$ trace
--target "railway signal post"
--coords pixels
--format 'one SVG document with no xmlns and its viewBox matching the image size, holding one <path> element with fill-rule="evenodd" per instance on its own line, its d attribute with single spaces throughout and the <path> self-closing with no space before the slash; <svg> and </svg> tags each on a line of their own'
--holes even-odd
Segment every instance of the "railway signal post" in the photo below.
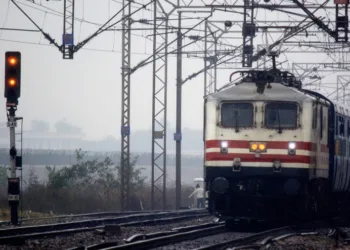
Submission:
<svg viewBox="0 0 350 250">
<path fill-rule="evenodd" d="M 7 126 L 10 130 L 10 148 L 9 152 L 10 156 L 10 178 L 8 178 L 8 198 L 11 214 L 11 222 L 14 226 L 18 224 L 18 207 L 20 199 L 20 181 L 16 174 L 17 167 L 21 167 L 22 161 L 21 157 L 17 156 L 17 152 L 15 142 L 15 129 L 17 125 L 17 121 L 21 118 L 16 118 L 15 113 L 17 109 L 18 101 L 19 96 L 20 98 L 21 74 L 21 52 L 5 52 L 5 75 L 4 96 L 6 99 L 6 108 L 8 112 L 8 119 Z"/>
</svg>

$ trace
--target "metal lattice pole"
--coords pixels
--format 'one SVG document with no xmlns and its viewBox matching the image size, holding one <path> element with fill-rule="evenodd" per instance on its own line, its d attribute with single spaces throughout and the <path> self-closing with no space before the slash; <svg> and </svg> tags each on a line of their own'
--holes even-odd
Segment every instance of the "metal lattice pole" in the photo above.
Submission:
<svg viewBox="0 0 350 250">
<path fill-rule="evenodd" d="M 206 96 L 215 92 L 216 90 L 216 76 L 217 76 L 216 72 L 217 62 L 216 64 L 217 58 L 217 40 L 215 35 L 216 34 L 211 31 L 207 20 L 205 22 L 205 37 L 204 46 L 205 44 L 204 53 L 205 53 L 204 60 L 204 70 L 205 68 L 204 77 L 204 95 Z M 209 46 L 208 43 L 211 42 L 208 38 L 208 30 L 209 31 L 213 38 L 213 42 Z M 214 45 L 214 54 L 210 53 L 210 49 L 211 50 Z M 213 64 L 214 64 L 214 67 L 210 69 L 206 68 Z"/>
<path fill-rule="evenodd" d="M 208 68 L 207 70 L 208 64 L 208 20 L 205 21 L 204 34 L 205 39 L 204 42 L 204 96 L 206 96 L 210 93 L 209 92 L 207 88 L 207 84 L 208 78 L 207 73 L 208 75 Z"/>
<path fill-rule="evenodd" d="M 176 103 L 176 134 L 174 135 L 176 143 L 176 209 L 180 209 L 181 205 L 181 142 L 182 138 L 181 125 L 182 99 L 182 43 L 181 16 L 182 12 L 178 12 L 178 21 L 177 44 L 177 80 Z"/>
<path fill-rule="evenodd" d="M 217 92 L 217 75 L 218 49 L 218 40 L 227 32 L 223 30 L 218 30 L 215 32 L 212 31 L 209 25 L 209 23 L 206 19 L 205 24 L 205 30 L 204 34 L 205 38 L 204 43 L 204 96 L 210 95 L 211 94 Z M 209 40 L 208 37 L 212 37 L 213 40 Z M 211 66 L 211 65 L 215 65 L 209 69 L 207 68 Z M 210 32 L 211 36 L 208 36 L 208 32 Z M 214 52 L 211 52 L 213 47 L 214 47 Z"/>
<path fill-rule="evenodd" d="M 122 28 L 123 26 L 122 37 L 122 106 L 121 121 L 122 125 L 121 130 L 121 174 L 121 210 L 128 210 L 129 204 L 129 186 L 130 178 L 129 174 L 130 168 L 130 73 L 130 59 L 131 37 L 131 30 L 130 32 L 131 24 L 130 14 L 131 12 L 131 4 L 129 4 L 128 7 L 123 10 L 123 21 Z M 125 6 L 128 0 L 123 0 L 123 6 Z"/>
<path fill-rule="evenodd" d="M 254 49 L 253 44 L 253 38 L 255 35 L 254 13 L 254 8 L 250 5 L 254 5 L 254 1 L 248 0 L 244 0 L 244 12 L 243 33 L 243 55 L 242 66 L 245 67 L 252 67 L 252 58 Z M 248 7 L 251 7 L 249 16 L 247 15 L 248 13 Z M 248 22 L 247 17 L 248 16 L 249 17 L 250 15 L 250 19 Z"/>
<path fill-rule="evenodd" d="M 163 17 L 161 20 L 157 15 L 157 5 L 161 4 L 157 1 L 154 1 L 153 51 L 153 76 L 152 125 L 152 186 L 151 190 L 152 204 L 152 210 L 156 208 L 157 203 L 162 200 L 162 208 L 166 210 L 166 141 L 167 103 L 167 75 L 168 59 L 167 55 L 168 51 L 167 45 L 168 41 L 168 15 L 163 12 Z M 165 26 L 165 29 L 160 32 L 158 28 Z M 155 191 L 161 195 L 158 198 Z M 159 57 L 164 53 L 165 57 Z M 160 10 L 164 9 L 160 6 Z"/>
<path fill-rule="evenodd" d="M 64 0 L 64 17 L 63 30 L 62 41 L 63 39 L 62 47 L 63 59 L 73 59 L 74 47 L 74 4 L 75 0 Z"/>
</svg>

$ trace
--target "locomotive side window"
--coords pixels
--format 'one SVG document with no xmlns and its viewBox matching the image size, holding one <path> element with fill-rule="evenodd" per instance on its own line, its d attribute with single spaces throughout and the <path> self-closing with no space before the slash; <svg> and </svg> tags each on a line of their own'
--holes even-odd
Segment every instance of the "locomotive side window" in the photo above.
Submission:
<svg viewBox="0 0 350 250">
<path fill-rule="evenodd" d="M 320 119 L 320 137 L 322 140 L 323 136 L 323 106 L 320 106 L 320 117 L 319 115 Z"/>
<path fill-rule="evenodd" d="M 313 115 L 312 124 L 312 128 L 315 129 L 317 128 L 317 106 L 314 106 L 313 109 Z"/>
<path fill-rule="evenodd" d="M 339 135 L 339 123 L 338 120 L 339 122 L 339 117 L 340 116 L 336 115 L 336 135 Z"/>
<path fill-rule="evenodd" d="M 233 127 L 231 128 L 240 127 L 249 127 L 253 126 L 253 105 L 250 103 L 223 103 L 221 106 L 221 125 L 224 127 Z"/>
<path fill-rule="evenodd" d="M 344 117 L 340 116 L 339 119 L 340 117 L 339 121 L 340 119 L 340 129 L 339 127 L 340 132 L 340 136 L 345 136 L 345 130 L 344 121 Z"/>
<path fill-rule="evenodd" d="M 297 105 L 293 103 L 278 103 L 272 102 L 266 104 L 265 119 L 265 126 L 269 128 L 286 128 L 288 129 L 297 127 Z"/>
</svg>

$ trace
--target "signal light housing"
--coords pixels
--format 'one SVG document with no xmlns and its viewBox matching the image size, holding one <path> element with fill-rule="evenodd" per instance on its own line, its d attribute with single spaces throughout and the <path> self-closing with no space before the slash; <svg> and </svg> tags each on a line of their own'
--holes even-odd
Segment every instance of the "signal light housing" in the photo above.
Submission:
<svg viewBox="0 0 350 250">
<path fill-rule="evenodd" d="M 20 97 L 21 77 L 21 52 L 9 51 L 5 53 L 5 76 L 4 97 L 8 99 L 6 100 L 10 103 L 13 103 L 18 104 L 18 98 Z"/>
</svg>

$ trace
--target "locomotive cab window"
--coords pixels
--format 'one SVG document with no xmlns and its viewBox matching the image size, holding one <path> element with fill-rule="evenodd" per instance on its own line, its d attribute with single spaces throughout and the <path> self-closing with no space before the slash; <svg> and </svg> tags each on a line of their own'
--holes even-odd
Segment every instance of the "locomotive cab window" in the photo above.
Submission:
<svg viewBox="0 0 350 250">
<path fill-rule="evenodd" d="M 282 129 L 292 129 L 297 128 L 297 111 L 298 107 L 296 103 L 292 103 L 272 102 L 266 104 L 265 113 L 265 125 L 267 128 Z"/>
<path fill-rule="evenodd" d="M 253 111 L 254 109 L 252 104 L 250 103 L 222 103 L 221 108 L 221 126 L 224 127 L 230 127 L 234 128 L 243 127 L 252 127 L 253 125 Z"/>
</svg>

